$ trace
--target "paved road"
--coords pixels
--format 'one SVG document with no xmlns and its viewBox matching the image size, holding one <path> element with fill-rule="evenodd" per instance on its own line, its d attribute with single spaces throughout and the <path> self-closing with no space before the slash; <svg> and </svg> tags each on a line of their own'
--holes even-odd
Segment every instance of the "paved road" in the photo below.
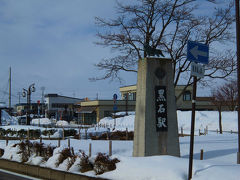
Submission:
<svg viewBox="0 0 240 180">
<path fill-rule="evenodd" d="M 39 179 L 28 176 L 23 175 L 8 171 L 0 169 L 0 180 L 39 180 Z"/>
</svg>

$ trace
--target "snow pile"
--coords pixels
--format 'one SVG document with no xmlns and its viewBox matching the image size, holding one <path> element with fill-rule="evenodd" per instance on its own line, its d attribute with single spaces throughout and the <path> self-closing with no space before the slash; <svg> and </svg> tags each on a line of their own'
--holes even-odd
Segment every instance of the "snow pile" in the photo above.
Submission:
<svg viewBox="0 0 240 180">
<path fill-rule="evenodd" d="M 5 110 L 1 110 L 2 112 L 2 117 L 1 121 L 2 125 L 17 125 L 18 123 L 17 119 L 16 118 L 9 115 Z"/>
<path fill-rule="evenodd" d="M 53 168 L 57 168 L 58 161 L 59 157 L 61 154 L 60 154 L 63 149 L 62 147 L 58 147 L 60 148 L 55 148 L 53 154 L 53 156 L 49 158 L 45 164 L 46 167 Z"/>
<path fill-rule="evenodd" d="M 50 119 L 48 118 L 35 118 L 37 119 L 32 119 L 31 124 L 34 125 L 51 125 L 52 123 Z"/>
<path fill-rule="evenodd" d="M 103 177 L 108 179 L 123 180 L 121 179 L 142 180 L 182 180 L 186 179 L 185 174 L 186 172 L 187 174 L 188 164 L 188 159 L 183 159 L 175 157 L 169 156 L 153 156 L 149 157 L 127 157 L 129 158 L 121 157 L 120 159 L 120 163 L 117 164 L 117 169 L 110 173 L 106 174 L 105 173 Z"/>
<path fill-rule="evenodd" d="M 54 134 L 48 135 L 43 135 L 42 133 L 41 137 L 44 138 L 62 138 L 63 136 L 63 130 L 61 129 L 56 129 L 56 132 L 52 133 Z M 49 129 L 51 129 L 50 127 Z"/>
<path fill-rule="evenodd" d="M 125 131 L 127 127 L 128 129 L 128 131 L 134 131 L 134 123 L 135 115 L 130 115 L 126 116 L 114 119 L 110 117 L 106 117 L 100 120 L 99 124 L 100 126 L 114 128 L 114 124 L 116 123 L 115 130 L 124 131 Z"/>
<path fill-rule="evenodd" d="M 63 120 L 60 120 L 56 122 L 56 126 L 68 126 L 70 124 L 68 122 Z"/>
<path fill-rule="evenodd" d="M 126 112 L 118 112 L 114 114 L 118 116 L 122 116 L 126 115 Z M 135 112 L 134 111 L 130 111 L 129 110 L 128 115 L 135 115 Z"/>
<path fill-rule="evenodd" d="M 203 130 L 207 126 L 209 130 L 214 130 L 219 129 L 219 115 L 218 111 L 196 111 L 195 124 L 195 129 L 198 130 L 198 129 Z M 226 111 L 224 112 L 222 112 L 222 126 L 224 131 L 229 131 L 234 130 L 232 131 L 237 131 L 237 121 L 238 123 L 237 111 L 232 112 Z M 191 126 L 191 116 L 192 112 L 190 111 L 177 111 L 178 122 L 178 126 L 179 128 L 183 127 L 184 130 L 189 130 L 190 132 Z"/>
<path fill-rule="evenodd" d="M 0 102 L 0 107 L 6 107 L 6 104 L 2 102 Z"/>
<path fill-rule="evenodd" d="M 214 130 L 219 129 L 219 120 L 218 122 L 219 115 L 218 111 L 196 111 L 195 125 L 195 129 L 198 130 L 200 129 L 203 133 L 204 128 L 208 127 L 208 130 Z M 135 116 L 133 112 L 131 115 L 126 116 L 114 119 L 111 117 L 106 117 L 100 120 L 99 125 L 106 127 L 108 127 L 113 128 L 115 123 L 116 123 L 115 130 L 119 130 L 122 131 L 126 130 L 127 127 L 129 131 L 134 131 L 134 122 Z M 222 112 L 222 126 L 224 131 L 237 131 L 237 121 L 238 123 L 237 116 L 237 112 L 235 111 L 233 112 Z M 191 116 L 192 112 L 190 111 L 177 111 L 178 125 L 179 130 L 183 127 L 183 130 L 189 132 L 191 128 Z M 118 113 L 123 115 L 126 113 L 124 112 L 123 112 Z"/>
<path fill-rule="evenodd" d="M 21 162 L 22 160 L 22 158 L 20 152 L 19 154 L 20 150 L 19 146 L 15 146 L 15 147 L 13 145 L 7 146 L 5 147 L 3 156 L 0 158 L 12 160 L 14 161 Z"/>
<path fill-rule="evenodd" d="M 44 158 L 40 156 L 38 156 L 32 155 L 34 156 L 30 156 L 28 162 L 27 160 L 27 164 L 36 165 L 40 165 L 44 162 Z"/>
</svg>

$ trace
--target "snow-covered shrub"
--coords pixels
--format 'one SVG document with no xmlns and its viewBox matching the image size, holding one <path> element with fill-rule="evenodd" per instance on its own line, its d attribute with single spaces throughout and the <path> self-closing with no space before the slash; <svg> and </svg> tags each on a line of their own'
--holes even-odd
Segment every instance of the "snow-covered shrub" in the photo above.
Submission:
<svg viewBox="0 0 240 180">
<path fill-rule="evenodd" d="M 44 157 L 46 160 L 50 158 L 52 156 L 53 156 L 54 149 L 57 147 L 49 145 L 46 147 L 44 147 Z"/>
<path fill-rule="evenodd" d="M 51 157 L 53 156 L 54 148 L 55 150 L 56 146 L 50 146 L 52 145 L 45 146 L 44 144 L 40 144 L 35 146 L 39 146 L 41 147 L 37 147 L 40 152 L 41 149 L 40 156 L 41 156 L 45 159 L 43 160 L 46 161 Z"/>
<path fill-rule="evenodd" d="M 75 155 L 71 157 L 69 157 L 69 160 L 67 166 L 67 171 L 70 169 L 75 162 L 77 158 L 77 156 Z"/>
<path fill-rule="evenodd" d="M 103 153 L 98 153 L 98 154 L 94 162 L 94 169 L 93 169 L 97 176 L 98 175 L 103 174 L 105 172 L 111 171 L 116 169 L 116 163 L 120 162 L 117 158 L 113 159 L 113 160 L 109 158 L 109 156 Z"/>
<path fill-rule="evenodd" d="M 67 148 L 63 149 L 60 153 L 60 157 L 59 155 L 58 161 L 56 165 L 58 166 L 62 163 L 63 163 L 64 160 L 70 157 L 74 157 L 73 156 L 69 148 Z"/>
<path fill-rule="evenodd" d="M 33 144 L 34 153 L 35 151 L 37 157 L 38 156 L 42 156 L 44 148 L 44 144 L 43 143 L 35 142 Z"/>
<path fill-rule="evenodd" d="M 20 154 L 21 158 L 22 163 L 23 162 L 27 162 L 31 154 L 32 149 L 33 145 L 30 141 L 22 141 L 19 143 L 14 145 L 13 147 L 14 147 L 18 146 L 20 151 L 17 153 Z"/>
<path fill-rule="evenodd" d="M 84 151 L 79 150 L 80 154 L 80 162 L 78 166 L 79 166 L 79 169 L 81 173 L 85 173 L 85 172 L 93 170 L 93 164 L 89 161 L 89 157 L 86 155 Z"/>
</svg>

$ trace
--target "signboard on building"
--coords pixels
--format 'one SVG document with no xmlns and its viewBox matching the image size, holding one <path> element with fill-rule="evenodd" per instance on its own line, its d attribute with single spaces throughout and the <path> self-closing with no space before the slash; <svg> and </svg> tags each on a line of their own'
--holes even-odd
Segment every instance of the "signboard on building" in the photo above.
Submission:
<svg viewBox="0 0 240 180">
<path fill-rule="evenodd" d="M 167 113 L 167 101 L 166 90 L 166 86 L 156 86 L 155 89 L 155 96 L 156 98 L 155 102 L 156 108 L 155 106 L 156 116 L 156 131 L 166 131 L 168 130 Z"/>
</svg>

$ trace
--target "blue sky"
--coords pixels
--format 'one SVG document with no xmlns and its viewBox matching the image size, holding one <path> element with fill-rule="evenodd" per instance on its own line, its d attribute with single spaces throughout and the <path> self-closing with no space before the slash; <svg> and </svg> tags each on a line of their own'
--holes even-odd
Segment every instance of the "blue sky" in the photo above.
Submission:
<svg viewBox="0 0 240 180">
<path fill-rule="evenodd" d="M 2 91 L 7 91 L 8 77 L 9 66 L 12 70 L 12 81 L 13 103 L 18 103 L 17 93 L 21 92 L 22 88 L 27 88 L 31 83 L 35 83 L 37 90 L 32 96 L 34 101 L 40 98 L 41 94 L 40 87 L 44 86 L 46 89 L 46 93 L 56 93 L 68 96 L 95 98 L 97 93 L 100 99 L 112 98 L 113 93 L 118 93 L 120 86 L 136 83 L 136 74 L 130 75 L 122 85 L 117 82 L 110 83 L 107 81 L 89 82 L 88 78 L 97 76 L 101 73 L 92 65 L 98 62 L 103 58 L 111 56 L 108 49 L 97 46 L 92 42 L 97 40 L 95 35 L 97 31 L 94 21 L 94 17 L 98 16 L 110 18 L 114 15 L 114 0 L 24 0 L 0 0 L 0 37 L 1 41 L 0 46 L 0 101 L 4 101 L 8 102 L 7 95 Z M 23 103 L 26 100 L 22 98 Z"/>
<path fill-rule="evenodd" d="M 5 91 L 8 91 L 8 73 L 10 65 L 12 69 L 12 104 L 18 103 L 17 93 L 22 92 L 22 88 L 27 88 L 30 84 L 35 83 L 37 91 L 32 94 L 33 101 L 37 101 L 41 96 L 41 89 L 42 85 L 46 88 L 45 93 L 56 93 L 67 96 L 73 96 L 81 98 L 88 97 L 93 100 L 98 92 L 99 99 L 111 99 L 114 93 L 119 93 L 119 86 L 136 84 L 136 74 L 127 73 L 123 73 L 122 76 L 125 81 L 121 84 L 118 82 L 109 82 L 109 80 L 94 82 L 90 82 L 88 78 L 97 76 L 101 74 L 93 65 L 103 59 L 112 55 L 109 49 L 97 46 L 93 43 L 97 40 L 95 35 L 98 30 L 94 23 L 94 17 L 98 16 L 108 18 L 114 17 L 114 12 L 115 0 L 0 0 L 0 98 L 0 102 L 5 101 L 8 105 L 8 96 Z M 208 8 L 210 4 L 203 0 L 198 0 L 203 8 L 198 12 L 205 13 L 209 12 Z M 27 100 L 21 97 L 21 103 Z"/>
</svg>

